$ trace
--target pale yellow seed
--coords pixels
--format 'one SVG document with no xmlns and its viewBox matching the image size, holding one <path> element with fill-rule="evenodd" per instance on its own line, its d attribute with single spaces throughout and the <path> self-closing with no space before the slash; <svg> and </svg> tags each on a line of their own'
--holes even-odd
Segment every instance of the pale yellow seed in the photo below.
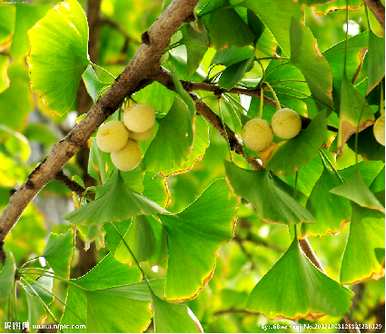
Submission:
<svg viewBox="0 0 386 334">
<path fill-rule="evenodd" d="M 134 169 L 138 166 L 141 161 L 141 151 L 139 146 L 137 142 L 133 140 L 129 139 L 126 146 L 122 150 L 115 152 L 111 152 L 111 159 L 113 163 L 119 170 L 124 171 L 129 171 Z"/>
<path fill-rule="evenodd" d="M 112 152 L 121 150 L 127 143 L 129 136 L 129 132 L 121 121 L 116 120 L 112 120 L 101 125 L 98 130 L 96 136 L 96 141 L 97 145 L 101 151 L 110 153 Z"/>
<path fill-rule="evenodd" d="M 134 132 L 129 130 L 129 138 L 133 139 L 137 141 L 141 141 L 146 140 L 152 137 L 154 133 L 155 129 L 155 127 L 152 127 L 152 128 L 144 132 Z"/>
<path fill-rule="evenodd" d="M 272 129 L 274 134 L 278 137 L 284 139 L 291 139 L 295 137 L 299 134 L 302 125 L 301 123 L 301 119 L 298 113 L 291 109 L 287 108 L 282 108 L 275 112 L 272 118 L 271 123 Z"/>
<path fill-rule="evenodd" d="M 259 152 L 265 149 L 271 145 L 273 137 L 272 131 L 267 121 L 260 118 L 255 118 L 248 121 L 244 126 L 242 132 L 242 138 L 245 146 L 252 150 Z"/>
<path fill-rule="evenodd" d="M 373 129 L 374 136 L 378 143 L 379 143 L 384 146 L 385 146 L 385 128 L 384 123 L 385 125 L 385 119 L 384 115 L 380 117 L 379 117 L 374 124 Z"/>
<path fill-rule="evenodd" d="M 154 109 L 150 106 L 141 104 L 134 104 L 125 110 L 123 114 L 123 121 L 125 125 L 129 130 L 134 132 L 141 133 L 145 132 L 149 130 L 154 126 L 155 122 L 155 113 Z"/>
</svg>

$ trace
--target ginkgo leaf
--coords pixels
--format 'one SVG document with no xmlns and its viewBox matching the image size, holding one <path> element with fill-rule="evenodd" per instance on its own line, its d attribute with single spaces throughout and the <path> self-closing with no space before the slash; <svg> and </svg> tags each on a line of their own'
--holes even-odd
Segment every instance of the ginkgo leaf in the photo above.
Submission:
<svg viewBox="0 0 386 334">
<path fill-rule="evenodd" d="M 189 307 L 183 304 L 174 304 L 166 302 L 154 295 L 153 296 L 153 309 L 154 315 L 153 319 L 155 332 L 160 333 L 192 333 L 203 332 L 203 330 L 200 323 L 194 314 Z"/>
<path fill-rule="evenodd" d="M 15 277 L 16 266 L 15 259 L 12 253 L 8 252 L 7 251 L 5 260 L 3 264 L 0 264 L 0 305 L 4 305 L 8 302 L 10 294 L 12 293 L 12 289 L 14 285 Z"/>
<path fill-rule="evenodd" d="M 346 179 L 344 183 L 330 190 L 330 192 L 339 196 L 346 198 L 359 205 L 367 208 L 384 212 L 384 208 L 377 198 L 371 191 L 363 179 L 359 170 L 359 168 L 350 178 Z"/>
<path fill-rule="evenodd" d="M 70 229 L 65 233 L 60 234 L 52 233 L 50 235 L 43 255 L 46 259 L 56 275 L 65 278 L 69 278 L 70 272 L 70 267 L 72 259 L 73 254 L 74 240 L 74 236 L 73 231 Z"/>
<path fill-rule="evenodd" d="M 167 232 L 168 254 L 168 263 L 166 280 L 165 295 L 168 300 L 184 300 L 193 298 L 200 291 L 210 278 L 213 272 L 215 264 L 216 253 L 222 242 L 231 239 L 234 225 L 233 219 L 235 211 L 236 200 L 231 196 L 225 180 L 218 180 L 213 183 L 202 193 L 200 197 L 183 211 L 172 215 L 162 215 L 160 218 L 164 225 Z"/>
<path fill-rule="evenodd" d="M 58 4 L 53 8 L 28 31 L 31 48 L 29 59 L 29 66 L 31 78 L 32 88 L 40 94 L 43 101 L 52 109 L 62 113 L 68 112 L 73 108 L 81 76 L 89 63 L 88 54 L 88 26 L 85 14 L 81 6 L 77 0 L 66 0 Z"/>
<path fill-rule="evenodd" d="M 126 220 L 132 217 L 145 214 L 151 214 L 164 213 L 167 211 L 156 203 L 148 199 L 142 195 L 129 189 L 126 185 L 120 173 L 116 171 L 111 177 L 103 186 L 99 188 L 100 194 L 97 199 L 77 209 L 66 216 L 66 219 L 72 223 L 76 224 L 95 225 L 102 225 L 105 223 Z"/>
<path fill-rule="evenodd" d="M 8 75 L 8 67 L 10 62 L 10 58 L 8 56 L 2 55 L 0 53 L 0 93 L 1 93 L 9 87 L 10 83 L 10 81 Z"/>
<path fill-rule="evenodd" d="M 135 267 L 129 267 L 116 261 L 111 255 L 107 255 L 100 263 L 85 275 L 78 279 L 71 280 L 68 290 L 65 310 L 61 320 L 61 324 L 84 324 L 87 328 L 66 329 L 70 331 L 97 332 L 142 332 L 149 326 L 151 319 L 151 298 L 150 293 L 144 293 L 139 281 L 141 277 L 139 270 Z"/>
<path fill-rule="evenodd" d="M 345 77 L 342 80 L 340 103 L 339 120 L 338 143 L 338 147 L 342 147 L 353 134 L 366 128 L 373 123 L 374 117 L 372 112 L 367 102 L 354 85 Z"/>
<path fill-rule="evenodd" d="M 135 219 L 133 219 L 124 237 L 125 243 L 121 239 L 114 253 L 114 257 L 121 262 L 130 264 L 134 263 L 131 255 L 127 248 L 126 244 L 130 246 L 132 252 L 134 253 L 135 257 L 138 261 L 142 261 L 146 260 L 151 257 L 155 250 L 156 242 L 154 232 L 150 224 L 145 217 L 140 216 Z"/>
<path fill-rule="evenodd" d="M 351 221 L 349 234 L 343 256 L 340 274 L 340 279 L 343 284 L 355 284 L 364 280 L 372 278 L 381 278 L 384 274 L 384 268 L 377 258 L 376 253 L 376 249 L 380 248 L 384 248 L 385 242 L 385 237 L 384 216 L 378 212 L 364 208 L 362 208 L 355 204 L 353 204 Z"/>
<path fill-rule="evenodd" d="M 253 0 L 245 0 L 242 4 L 252 10 L 272 33 L 283 51 L 283 54 L 288 55 L 290 54 L 290 38 L 289 33 L 291 25 L 291 18 L 301 18 L 301 13 L 300 6 L 296 3 L 290 0 L 261 0 L 257 1 Z"/>
<path fill-rule="evenodd" d="M 372 88 L 373 90 L 385 76 L 385 38 L 381 38 L 376 35 L 370 30 L 369 32 L 368 51 L 368 64 L 367 68 L 368 74 L 368 80 L 367 93 L 371 92 Z"/>
<path fill-rule="evenodd" d="M 299 135 L 281 145 L 269 161 L 267 167 L 276 173 L 281 174 L 292 174 L 299 170 L 304 165 L 310 162 L 318 153 L 320 148 L 327 138 L 327 118 L 325 112 L 319 112 L 307 127 L 299 133 Z"/>
<path fill-rule="evenodd" d="M 310 212 L 302 206 L 281 187 L 278 179 L 266 171 L 255 171 L 242 169 L 229 162 L 225 162 L 226 173 L 235 192 L 253 204 L 257 215 L 265 222 L 272 223 L 297 224 L 298 223 L 309 223 L 314 222 L 314 218 Z"/>
<path fill-rule="evenodd" d="M 311 263 L 301 251 L 297 240 L 295 239 L 286 252 L 257 284 L 251 293 L 248 300 L 247 307 L 248 309 L 262 313 L 270 318 L 276 318 L 280 317 L 292 319 L 316 319 L 327 314 L 333 316 L 341 316 L 349 310 L 351 302 L 351 291 L 341 286 L 336 282 L 324 274 Z"/>
<path fill-rule="evenodd" d="M 175 97 L 173 105 L 168 113 L 159 123 L 159 128 L 155 137 L 147 150 L 144 158 L 144 162 L 148 171 L 163 172 L 167 174 L 177 170 L 181 167 L 180 165 L 186 158 L 193 141 L 192 115 L 187 106 L 180 97 Z"/>
<path fill-rule="evenodd" d="M 324 171 L 315 185 L 307 202 L 307 207 L 315 218 L 315 224 L 306 224 L 301 226 L 306 236 L 307 235 L 317 235 L 319 236 L 327 234 L 332 234 L 338 232 L 342 225 L 350 220 L 351 212 L 351 207 L 349 201 L 346 199 L 331 193 L 330 190 L 335 187 L 341 185 L 341 182 L 338 177 L 331 171 L 324 167 Z"/>
<path fill-rule="evenodd" d="M 303 74 L 315 99 L 320 102 L 328 106 L 332 106 L 332 85 L 333 85 L 331 69 L 329 64 L 319 50 L 317 42 L 309 28 L 303 25 L 293 18 L 291 24 L 290 36 L 291 44 L 291 62 L 299 68 Z"/>
</svg>

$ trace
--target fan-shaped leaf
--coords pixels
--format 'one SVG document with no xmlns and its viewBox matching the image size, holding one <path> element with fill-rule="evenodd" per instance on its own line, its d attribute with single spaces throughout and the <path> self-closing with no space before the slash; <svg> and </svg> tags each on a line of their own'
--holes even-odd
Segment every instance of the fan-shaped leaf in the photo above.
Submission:
<svg viewBox="0 0 386 334">
<path fill-rule="evenodd" d="M 115 172 L 106 184 L 100 187 L 100 195 L 96 200 L 89 203 L 67 215 L 66 219 L 75 224 L 96 225 L 102 225 L 105 223 L 126 220 L 132 217 L 145 214 L 165 213 L 166 211 L 157 204 L 138 193 L 133 191 L 128 188 L 119 172 Z"/>
<path fill-rule="evenodd" d="M 348 200 L 339 196 L 330 193 L 330 190 L 335 187 L 341 185 L 341 182 L 335 174 L 326 168 L 325 168 L 314 188 L 307 202 L 307 207 L 315 218 L 315 224 L 307 224 L 302 226 L 303 229 L 306 235 L 323 235 L 337 232 L 340 228 L 342 224 L 349 221 L 351 213 L 351 207 Z"/>
<path fill-rule="evenodd" d="M 308 319 L 315 319 L 327 314 L 334 316 L 341 316 L 348 311 L 351 303 L 351 292 L 318 270 L 305 256 L 300 249 L 297 240 L 294 240 L 289 248 L 286 252 L 257 284 L 249 296 L 248 304 L 247 308 L 262 313 L 271 318 L 282 317 L 293 319 L 305 318 Z"/>
<path fill-rule="evenodd" d="M 232 237 L 234 212 L 236 203 L 234 199 L 230 197 L 228 188 L 224 180 L 218 180 L 208 187 L 197 200 L 184 210 L 179 213 L 171 215 L 164 215 L 160 217 L 165 226 L 167 232 L 168 248 L 168 263 L 166 283 L 166 296 L 168 300 L 182 300 L 189 299 L 196 295 L 205 284 L 211 276 L 215 265 L 216 252 L 222 242 L 228 240 Z"/>
<path fill-rule="evenodd" d="M 57 276 L 65 278 L 69 278 L 70 272 L 70 267 L 72 259 L 73 254 L 74 240 L 74 235 L 71 229 L 64 233 L 60 234 L 52 233 L 50 234 L 45 251 L 44 252 L 44 256 L 53 270 Z"/>
<path fill-rule="evenodd" d="M 340 279 L 343 284 L 353 284 L 371 278 L 378 278 L 383 276 L 384 270 L 382 263 L 379 262 L 376 255 L 376 249 L 384 247 L 385 242 L 384 237 L 385 233 L 384 220 L 384 216 L 377 212 L 363 208 L 353 204 L 352 215 L 349 234 L 343 257 L 340 275 Z"/>
<path fill-rule="evenodd" d="M 368 81 L 367 94 L 384 78 L 385 74 L 385 38 L 380 38 L 370 31 L 369 33 L 368 52 Z"/>
<path fill-rule="evenodd" d="M 8 252 L 7 251 L 5 260 L 3 264 L 0 264 L 0 305 L 4 305 L 8 302 L 10 294 L 12 293 L 12 289 L 14 285 L 15 277 L 16 266 L 15 259 L 12 253 Z"/>
<path fill-rule="evenodd" d="M 291 62 L 297 66 L 302 72 L 314 97 L 320 102 L 328 106 L 332 106 L 332 75 L 329 63 L 320 52 L 318 47 L 317 42 L 309 28 L 303 25 L 293 18 L 291 24 L 290 36 L 291 42 Z"/>
<path fill-rule="evenodd" d="M 330 192 L 339 196 L 346 198 L 363 207 L 384 212 L 384 208 L 373 193 L 371 191 L 363 179 L 358 169 L 357 172 L 353 174 L 353 176 L 348 179 L 346 179 L 344 183 L 330 190 Z"/>
<path fill-rule="evenodd" d="M 187 154 L 193 142 L 192 115 L 183 101 L 178 97 L 176 97 L 173 105 L 168 113 L 160 122 L 158 132 L 146 152 L 144 160 L 147 170 L 158 172 L 171 173 L 181 168 L 181 164 L 187 159 Z"/>
<path fill-rule="evenodd" d="M 78 279 L 73 280 L 69 287 L 66 300 L 66 307 L 60 323 L 67 324 L 83 324 L 87 327 L 83 329 L 66 329 L 70 331 L 103 332 L 143 332 L 148 326 L 151 319 L 151 311 L 150 306 L 151 298 L 149 293 L 144 294 L 139 286 L 140 274 L 137 268 L 131 268 L 114 260 L 112 256 L 108 255 L 95 267 L 85 275 Z"/>
<path fill-rule="evenodd" d="M 51 108 L 61 113 L 68 112 L 73 108 L 81 76 L 88 64 L 88 26 L 86 17 L 84 12 L 77 0 L 67 0 L 58 4 L 51 10 L 29 30 L 29 38 L 31 49 L 29 60 L 29 64 L 31 75 L 32 88 L 40 93 L 43 101 Z"/>
<path fill-rule="evenodd" d="M 253 204 L 257 214 L 263 221 L 271 223 L 283 223 L 287 224 L 308 223 L 313 222 L 314 218 L 309 211 L 303 207 L 283 189 L 279 185 L 279 180 L 265 171 L 255 171 L 242 169 L 229 162 L 225 162 L 226 173 L 235 192 Z"/>
</svg>

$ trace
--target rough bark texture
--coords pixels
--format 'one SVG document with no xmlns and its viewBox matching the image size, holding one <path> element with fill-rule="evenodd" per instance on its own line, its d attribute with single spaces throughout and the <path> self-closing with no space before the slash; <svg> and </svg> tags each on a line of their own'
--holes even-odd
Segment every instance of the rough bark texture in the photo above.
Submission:
<svg viewBox="0 0 386 334">
<path fill-rule="evenodd" d="M 57 175 L 64 165 L 85 143 L 99 125 L 120 106 L 125 97 L 147 84 L 152 73 L 159 68 L 162 54 L 167 46 L 172 35 L 186 19 L 190 17 L 198 0 L 174 0 L 145 34 L 146 38 L 134 57 L 109 90 L 88 112 L 86 117 L 70 131 L 68 135 L 56 144 L 54 146 L 49 154 L 34 170 L 29 176 L 25 184 L 18 189 L 11 197 L 0 218 L 0 244 L 22 213 L 28 204 L 47 183 Z"/>
</svg>

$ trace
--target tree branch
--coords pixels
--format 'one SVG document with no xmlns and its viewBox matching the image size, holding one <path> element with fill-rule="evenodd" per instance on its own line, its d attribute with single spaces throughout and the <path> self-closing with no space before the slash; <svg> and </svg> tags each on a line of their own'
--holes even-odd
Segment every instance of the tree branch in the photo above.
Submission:
<svg viewBox="0 0 386 334">
<path fill-rule="evenodd" d="M 150 28 L 146 33 L 147 39 L 139 48 L 135 56 L 107 92 L 91 108 L 84 119 L 71 130 L 66 137 L 55 144 L 48 156 L 30 174 L 25 184 L 18 189 L 11 197 L 0 218 L 0 244 L 18 219 L 28 204 L 47 183 L 54 178 L 68 160 L 84 145 L 95 130 L 102 122 L 118 108 L 126 97 L 149 83 L 149 79 L 154 71 L 160 67 L 160 59 L 169 42 L 170 38 L 183 22 L 192 15 L 193 10 L 198 0 L 174 0 Z"/>
<path fill-rule="evenodd" d="M 381 1 L 379 0 L 364 0 L 364 1 L 367 6 L 373 13 L 378 21 L 381 25 L 384 30 L 385 24 L 385 8 Z"/>
<path fill-rule="evenodd" d="M 85 190 L 83 187 L 76 182 L 72 180 L 66 175 L 65 175 L 63 171 L 59 171 L 55 177 L 56 180 L 60 181 L 65 185 L 73 192 L 75 192 L 78 196 L 82 196 Z"/>
</svg>

